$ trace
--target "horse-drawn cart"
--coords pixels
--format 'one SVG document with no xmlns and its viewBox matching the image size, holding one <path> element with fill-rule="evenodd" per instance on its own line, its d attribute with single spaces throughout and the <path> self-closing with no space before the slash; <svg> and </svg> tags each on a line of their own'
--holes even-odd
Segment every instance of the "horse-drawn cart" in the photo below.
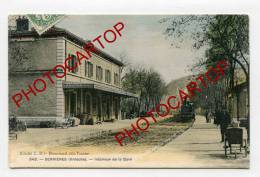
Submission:
<svg viewBox="0 0 260 177">
<path fill-rule="evenodd" d="M 225 151 L 225 156 L 227 156 L 228 150 L 229 147 L 230 154 L 235 154 L 235 158 L 236 157 L 238 148 L 241 154 L 243 147 L 245 154 L 245 156 L 247 156 L 248 150 L 247 133 L 246 129 L 241 127 L 230 127 L 228 128 L 227 129 L 225 135 L 224 147 Z"/>
<path fill-rule="evenodd" d="M 27 130 L 27 126 L 25 122 L 18 120 L 17 121 L 17 117 L 13 115 L 10 115 L 9 120 L 9 140 L 16 140 L 17 138 L 17 132 L 20 131 L 25 131 Z"/>
</svg>

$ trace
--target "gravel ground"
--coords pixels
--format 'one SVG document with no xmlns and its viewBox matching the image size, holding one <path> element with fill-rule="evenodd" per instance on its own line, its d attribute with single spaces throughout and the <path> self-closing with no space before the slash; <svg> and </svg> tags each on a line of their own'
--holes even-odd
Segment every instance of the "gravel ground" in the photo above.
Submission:
<svg viewBox="0 0 260 177">
<path fill-rule="evenodd" d="M 130 129 L 130 124 L 136 121 L 132 120 L 126 124 L 121 124 L 121 126 L 110 131 L 110 133 L 104 133 L 97 137 L 83 137 L 89 132 L 83 132 L 90 129 L 83 127 L 57 130 L 51 129 L 44 133 L 44 129 L 36 130 L 38 129 L 30 130 L 39 133 L 37 134 L 32 134 L 32 132 L 26 134 L 17 141 L 9 141 L 9 158 L 11 167 L 70 167 L 132 167 L 136 166 L 141 167 L 144 165 L 139 163 L 138 159 L 157 151 L 157 150 L 166 145 L 174 139 L 182 134 L 192 126 L 193 122 L 181 123 L 177 122 L 169 116 L 167 119 L 160 119 L 161 121 L 150 125 L 149 130 L 138 136 L 134 136 L 134 140 L 126 139 L 124 146 L 120 146 L 113 136 L 124 128 Z M 83 159 L 87 158 L 88 160 L 83 162 L 81 161 L 64 162 L 50 161 L 43 160 L 47 157 L 59 157 L 68 158 L 72 157 L 76 159 L 82 158 Z M 112 161 L 104 161 L 105 158 L 110 159 L 112 158 L 117 159 L 123 159 L 123 163 L 117 161 L 110 163 Z M 57 138 L 65 139 L 63 138 L 67 136 L 66 141 L 62 142 L 63 141 L 56 142 Z M 38 155 L 21 155 L 21 152 L 31 154 L 35 153 Z M 36 161 L 30 161 L 30 158 L 36 158 Z M 100 130 L 105 131 L 100 126 Z M 68 137 L 74 137 L 71 139 Z"/>
<path fill-rule="evenodd" d="M 66 143 L 63 147 L 78 148 L 90 148 L 103 149 L 99 152 L 114 153 L 125 153 L 123 154 L 130 153 L 143 153 L 147 151 L 152 151 L 156 148 L 163 146 L 187 130 L 191 126 L 193 122 L 181 123 L 173 121 L 170 117 L 169 119 L 152 125 L 149 127 L 148 131 L 144 132 L 140 132 L 140 136 L 135 135 L 137 134 L 132 134 L 133 140 L 127 137 L 124 142 L 124 146 L 120 146 L 116 140 L 115 141 L 114 135 L 119 131 L 114 131 L 110 134 L 96 138 L 93 138 L 72 143 Z"/>
</svg>

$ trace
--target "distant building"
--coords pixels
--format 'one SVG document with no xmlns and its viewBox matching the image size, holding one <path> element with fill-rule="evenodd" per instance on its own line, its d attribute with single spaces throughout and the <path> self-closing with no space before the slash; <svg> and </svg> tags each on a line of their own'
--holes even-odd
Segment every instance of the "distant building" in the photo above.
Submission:
<svg viewBox="0 0 260 177">
<path fill-rule="evenodd" d="M 231 116 L 234 118 L 236 118 L 238 120 L 242 118 L 243 119 L 248 118 L 249 114 L 248 96 L 247 83 L 245 82 L 235 86 L 231 91 L 229 95 L 229 104 L 231 112 Z"/>
<path fill-rule="evenodd" d="M 248 83 L 246 82 L 246 78 L 244 73 L 242 69 L 235 69 L 234 72 L 234 81 L 235 87 L 230 90 L 228 95 L 229 99 L 229 108 L 232 117 L 238 120 L 242 119 L 249 118 L 249 114 L 248 95 L 249 90 L 248 89 Z"/>
<path fill-rule="evenodd" d="M 38 96 L 30 96 L 30 102 L 23 101 L 19 110 L 11 99 L 12 95 L 18 92 L 22 89 L 27 90 L 29 85 L 31 85 L 34 79 L 41 77 L 43 73 L 50 70 L 58 64 L 63 64 L 66 57 L 70 56 L 75 57 L 76 50 L 84 54 L 83 46 L 86 41 L 66 30 L 61 28 L 53 27 L 40 36 L 34 30 L 29 28 L 28 20 L 24 18 L 18 18 L 16 28 L 13 26 L 9 28 L 9 113 L 18 116 L 18 118 L 28 120 L 52 120 L 61 119 L 70 116 L 86 115 L 95 122 L 121 118 L 121 107 L 120 103 L 122 98 L 127 97 L 137 97 L 137 95 L 122 90 L 121 83 L 121 74 L 123 63 L 101 50 L 96 53 L 92 53 L 92 57 L 89 61 L 85 61 L 74 71 L 67 71 L 67 75 L 61 79 L 56 79 L 55 75 L 51 78 L 55 79 L 55 84 L 51 84 L 47 79 L 47 89 L 43 92 L 36 95 Z"/>
</svg>

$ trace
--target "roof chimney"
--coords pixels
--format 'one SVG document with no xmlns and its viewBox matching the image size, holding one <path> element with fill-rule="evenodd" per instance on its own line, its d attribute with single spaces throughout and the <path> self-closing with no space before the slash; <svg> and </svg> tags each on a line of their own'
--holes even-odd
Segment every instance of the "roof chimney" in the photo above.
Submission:
<svg viewBox="0 0 260 177">
<path fill-rule="evenodd" d="M 28 19 L 24 17 L 20 18 L 20 15 L 18 19 L 16 19 L 17 32 L 18 31 L 28 31 L 29 29 L 29 23 Z"/>
</svg>

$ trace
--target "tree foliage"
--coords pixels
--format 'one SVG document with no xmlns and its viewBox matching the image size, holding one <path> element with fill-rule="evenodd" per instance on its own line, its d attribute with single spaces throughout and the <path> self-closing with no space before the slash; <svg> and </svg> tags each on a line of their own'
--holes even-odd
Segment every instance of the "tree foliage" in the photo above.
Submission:
<svg viewBox="0 0 260 177">
<path fill-rule="evenodd" d="M 148 111 L 159 103 L 161 98 L 164 94 L 166 91 L 166 85 L 164 81 L 161 77 L 160 74 L 155 71 L 151 69 L 148 70 L 143 68 L 130 68 L 125 74 L 123 79 L 122 82 L 122 88 L 130 92 L 140 95 L 140 99 L 138 101 L 137 107 L 137 112 L 144 111 L 142 110 Z"/>
<path fill-rule="evenodd" d="M 186 16 L 179 16 L 171 18 L 166 18 L 161 20 L 160 23 L 168 23 L 168 27 L 166 28 L 165 33 L 172 41 L 174 41 L 172 45 L 177 46 L 182 43 L 185 38 L 189 38 L 193 40 L 193 45 L 194 49 L 200 49 L 206 46 L 205 55 L 203 58 L 198 59 L 196 63 L 192 66 L 192 70 L 200 70 L 201 68 L 205 70 L 211 66 L 214 66 L 217 61 L 225 59 L 229 61 L 230 66 L 225 78 L 218 87 L 222 88 L 222 91 L 226 93 L 234 87 L 234 70 L 237 69 L 242 70 L 245 76 L 247 85 L 249 90 L 249 20 L 247 15 L 202 15 L 198 16 L 194 15 L 190 15 Z M 209 90 L 216 93 L 217 87 L 213 86 Z M 249 96 L 249 91 L 248 92 L 248 98 Z M 248 103 L 249 106 L 249 100 Z"/>
<path fill-rule="evenodd" d="M 165 29 L 165 34 L 172 39 L 173 43 L 171 44 L 176 47 L 183 42 L 184 38 L 189 38 L 193 39 L 193 46 L 195 49 L 199 49 L 204 46 L 208 46 L 208 49 L 205 53 L 205 57 L 201 60 L 197 61 L 195 67 L 208 66 L 225 57 L 231 62 L 235 63 L 243 70 L 246 77 L 248 76 L 249 66 L 249 21 L 248 16 L 244 15 L 214 15 L 216 16 L 208 15 L 188 15 L 186 16 L 178 16 L 171 18 L 166 18 L 161 20 L 160 23 L 167 23 L 170 25 Z"/>
</svg>

